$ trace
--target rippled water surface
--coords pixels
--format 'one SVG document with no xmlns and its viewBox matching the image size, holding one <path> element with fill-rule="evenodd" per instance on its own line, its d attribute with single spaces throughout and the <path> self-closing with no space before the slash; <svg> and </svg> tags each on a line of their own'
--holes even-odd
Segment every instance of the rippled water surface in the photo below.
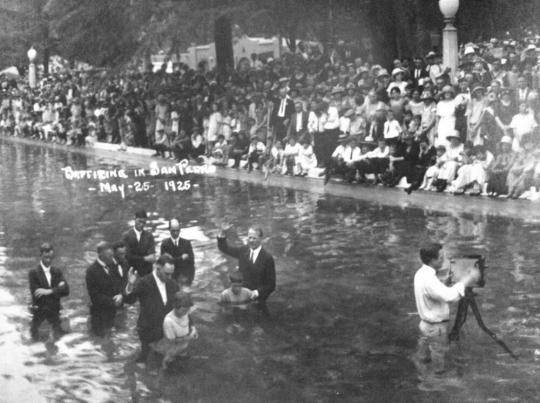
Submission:
<svg viewBox="0 0 540 403">
<path fill-rule="evenodd" d="M 0 142 L 0 369 L 1 401 L 11 401 L 96 402 L 390 402 L 539 401 L 540 347 L 540 297 L 538 273 L 540 226 L 514 220 L 470 215 L 448 215 L 427 210 L 384 207 L 373 204 L 212 178 L 194 177 L 195 187 L 186 192 L 166 192 L 159 180 L 150 192 L 130 193 L 122 200 L 119 194 L 105 194 L 87 190 L 96 183 L 64 180 L 61 168 L 93 169 L 106 166 L 96 158 L 38 147 L 12 144 Z M 151 212 L 150 228 L 158 240 L 167 236 L 167 219 L 178 216 L 186 228 L 182 235 L 193 240 L 197 269 L 193 290 L 196 307 L 193 317 L 201 338 L 193 345 L 192 356 L 175 375 L 156 376 L 129 363 L 139 344 L 134 329 L 138 306 L 124 309 L 112 340 L 104 343 L 87 335 L 88 300 L 83 273 L 95 257 L 94 249 L 99 240 L 117 241 L 138 207 Z M 418 318 L 415 313 L 412 278 L 420 263 L 417 257 L 418 243 L 429 237 L 443 240 L 451 254 L 476 251 L 488 255 L 487 287 L 477 297 L 485 320 L 521 358 L 514 362 L 469 319 L 464 328 L 460 345 L 452 347 L 449 374 L 436 378 L 419 374 L 410 357 L 415 352 Z M 269 301 L 270 320 L 251 315 L 232 326 L 233 319 L 217 307 L 218 295 L 226 286 L 226 271 L 235 264 L 217 251 L 214 237 L 222 219 L 234 222 L 240 243 L 250 222 L 259 222 L 265 230 L 265 247 L 274 254 L 277 264 L 278 288 Z M 69 317 L 73 332 L 57 343 L 56 349 L 43 343 L 31 344 L 28 339 L 29 323 L 27 273 L 38 261 L 38 245 L 47 239 L 56 245 L 56 264 L 63 268 L 71 288 L 71 295 L 63 301 L 64 315 Z"/>
</svg>

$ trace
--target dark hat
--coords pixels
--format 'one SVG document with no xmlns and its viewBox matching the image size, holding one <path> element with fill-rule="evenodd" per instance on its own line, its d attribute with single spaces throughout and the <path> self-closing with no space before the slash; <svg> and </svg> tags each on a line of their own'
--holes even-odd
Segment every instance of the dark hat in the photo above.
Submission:
<svg viewBox="0 0 540 403">
<path fill-rule="evenodd" d="M 135 214 L 135 218 L 146 219 L 148 218 L 145 210 L 137 210 Z"/>
<path fill-rule="evenodd" d="M 193 304 L 190 294 L 187 293 L 182 291 L 178 291 L 174 296 L 173 301 L 173 307 L 176 308 L 182 308 L 180 307 L 188 308 L 194 305 Z"/>
</svg>

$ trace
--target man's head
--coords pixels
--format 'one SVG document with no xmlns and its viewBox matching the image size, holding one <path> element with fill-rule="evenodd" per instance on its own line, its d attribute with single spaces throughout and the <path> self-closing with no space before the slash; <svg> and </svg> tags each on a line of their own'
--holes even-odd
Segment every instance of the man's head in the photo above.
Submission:
<svg viewBox="0 0 540 403">
<path fill-rule="evenodd" d="M 251 249 L 255 249 L 259 247 L 261 244 L 262 239 L 263 235 L 263 232 L 261 228 L 257 226 L 252 226 L 248 231 L 248 236 L 247 241 L 248 245 Z"/>
<path fill-rule="evenodd" d="M 99 259 L 106 262 L 107 261 L 112 259 L 113 255 L 113 248 L 111 244 L 105 241 L 102 241 L 98 243 L 97 247 L 97 251 Z"/>
<path fill-rule="evenodd" d="M 420 248 L 420 258 L 423 264 L 427 265 L 434 268 L 435 270 L 439 270 L 442 267 L 444 259 L 444 252 L 442 249 L 442 245 L 438 243 L 427 243 Z"/>
<path fill-rule="evenodd" d="M 40 254 L 41 260 L 45 266 L 50 266 L 51 263 L 54 257 L 54 251 L 53 247 L 50 243 L 46 242 L 40 246 Z"/>
<path fill-rule="evenodd" d="M 147 218 L 147 214 L 145 210 L 140 210 L 135 213 L 135 222 L 134 226 L 137 231 L 141 232 L 146 224 Z"/>
<path fill-rule="evenodd" d="M 171 278 L 174 272 L 174 261 L 171 255 L 165 253 L 158 258 L 155 264 L 155 271 L 157 276 L 161 281 L 165 281 Z"/>
<path fill-rule="evenodd" d="M 169 229 L 171 237 L 176 239 L 179 236 L 181 228 L 179 221 L 176 219 L 171 219 L 169 223 Z"/>
</svg>

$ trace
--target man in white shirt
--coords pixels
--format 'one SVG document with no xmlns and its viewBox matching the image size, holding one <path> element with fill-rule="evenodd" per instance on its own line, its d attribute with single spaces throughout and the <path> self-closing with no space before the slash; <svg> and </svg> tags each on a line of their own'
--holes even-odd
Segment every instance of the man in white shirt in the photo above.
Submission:
<svg viewBox="0 0 540 403">
<path fill-rule="evenodd" d="M 369 152 L 362 158 L 358 160 L 355 164 L 357 170 L 360 175 L 362 181 L 366 180 L 364 174 L 372 174 L 379 175 L 385 172 L 389 165 L 389 148 L 387 144 L 386 140 L 382 138 L 378 140 L 378 146 L 374 150 Z"/>
<path fill-rule="evenodd" d="M 472 273 L 466 278 L 450 287 L 443 284 L 437 276 L 443 267 L 445 257 L 442 245 L 437 243 L 430 243 L 423 246 L 420 250 L 420 257 L 423 265 L 416 273 L 414 279 L 414 291 L 417 309 L 421 320 L 419 325 L 420 335 L 418 346 L 418 359 L 423 363 L 432 362 L 435 373 L 439 374 L 444 372 L 444 358 L 449 348 L 448 327 L 450 310 L 449 303 L 457 301 L 465 295 L 465 288 L 470 287 L 478 281 L 477 274 Z"/>
</svg>

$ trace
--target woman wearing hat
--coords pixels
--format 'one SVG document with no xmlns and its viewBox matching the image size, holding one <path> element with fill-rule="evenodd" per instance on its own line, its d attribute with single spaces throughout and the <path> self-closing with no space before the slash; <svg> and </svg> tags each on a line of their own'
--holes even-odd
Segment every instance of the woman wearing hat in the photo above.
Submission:
<svg viewBox="0 0 540 403">
<path fill-rule="evenodd" d="M 392 69 L 392 77 L 393 81 L 388 85 L 387 90 L 388 94 L 391 95 L 391 92 L 393 88 L 399 88 L 401 94 L 404 94 L 407 86 L 408 84 L 407 82 L 403 80 L 405 75 L 405 71 L 400 67 L 399 67 Z"/>
<path fill-rule="evenodd" d="M 442 90 L 442 98 L 437 105 L 437 135 L 434 146 L 446 145 L 447 137 L 455 134 L 456 118 L 455 112 L 456 108 L 456 104 L 454 100 L 455 94 L 454 88 L 450 85 L 445 85 Z"/>
<path fill-rule="evenodd" d="M 444 191 L 449 183 L 450 183 L 455 179 L 457 171 L 462 164 L 464 153 L 464 146 L 462 142 L 458 131 L 454 130 L 451 134 L 447 136 L 448 144 L 446 148 L 446 151 L 442 160 L 437 178 L 437 182 L 435 184 L 438 192 Z"/>
<path fill-rule="evenodd" d="M 468 105 L 466 114 L 468 118 L 467 121 L 468 125 L 467 136 L 467 141 L 470 141 L 474 145 L 484 145 L 484 133 L 482 133 L 482 120 L 487 104 L 485 94 L 485 88 L 480 85 L 475 85 L 471 93 L 471 101 Z"/>
</svg>

